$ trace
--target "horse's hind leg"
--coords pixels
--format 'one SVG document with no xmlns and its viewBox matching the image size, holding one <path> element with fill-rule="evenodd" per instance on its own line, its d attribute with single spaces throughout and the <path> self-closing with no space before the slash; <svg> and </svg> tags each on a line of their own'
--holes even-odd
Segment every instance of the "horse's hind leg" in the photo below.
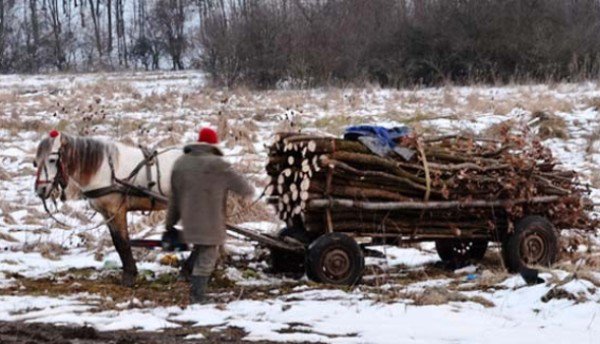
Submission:
<svg viewBox="0 0 600 344">
<path fill-rule="evenodd" d="M 130 245 L 126 217 L 126 211 L 122 210 L 115 214 L 113 219 L 108 224 L 113 242 L 121 260 L 123 268 L 122 279 L 122 284 L 125 286 L 131 287 L 135 284 L 137 273 L 137 269 Z"/>
</svg>

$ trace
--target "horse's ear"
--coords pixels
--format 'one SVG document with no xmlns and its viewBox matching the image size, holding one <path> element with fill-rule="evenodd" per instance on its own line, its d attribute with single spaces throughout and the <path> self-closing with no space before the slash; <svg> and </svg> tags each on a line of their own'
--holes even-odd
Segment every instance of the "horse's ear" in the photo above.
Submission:
<svg viewBox="0 0 600 344">
<path fill-rule="evenodd" d="M 69 141 L 66 136 L 66 135 L 61 134 L 60 137 L 61 146 L 67 146 L 69 145 Z"/>
</svg>

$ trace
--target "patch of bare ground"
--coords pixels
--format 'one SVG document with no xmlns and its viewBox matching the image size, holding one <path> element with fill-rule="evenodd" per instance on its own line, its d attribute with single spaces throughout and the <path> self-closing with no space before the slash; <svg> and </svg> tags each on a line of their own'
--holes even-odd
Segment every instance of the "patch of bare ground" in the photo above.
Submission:
<svg viewBox="0 0 600 344">
<path fill-rule="evenodd" d="M 0 290 L 0 295 L 18 295 L 49 296 L 56 297 L 81 293 L 88 293 L 101 297 L 102 302 L 91 301 L 98 311 L 112 309 L 121 309 L 123 304 L 133 308 L 152 306 L 176 306 L 184 307 L 188 306 L 189 287 L 188 283 L 178 278 L 178 273 L 165 273 L 155 276 L 151 271 L 142 271 L 133 288 L 124 287 L 119 284 L 120 273 L 116 271 L 101 271 L 91 268 L 85 269 L 73 269 L 53 275 L 52 277 L 35 279 L 25 277 L 19 274 L 7 274 L 16 280 L 14 284 Z M 259 300 L 266 299 L 273 295 L 269 291 L 276 289 L 281 296 L 293 292 L 294 287 L 298 286 L 300 282 L 290 282 L 274 285 L 245 286 L 237 284 L 226 276 L 223 270 L 218 269 L 213 275 L 209 287 L 209 300 L 218 304 L 223 304 L 240 299 Z M 257 275 L 255 270 L 245 268 L 240 270 L 247 276 Z"/>
<path fill-rule="evenodd" d="M 363 296 L 376 302 L 394 302 L 400 300 L 412 300 L 414 305 L 428 305 L 437 302 L 477 302 L 487 307 L 491 304 L 483 299 L 464 296 L 461 292 L 473 290 L 486 290 L 507 277 L 506 273 L 485 271 L 472 287 L 467 289 L 461 288 L 460 276 L 438 264 L 429 264 L 421 268 L 409 269 L 400 266 L 385 272 L 374 272 L 375 266 L 369 266 L 362 284 L 354 287 L 329 286 L 300 280 L 283 282 L 275 284 L 253 285 L 244 285 L 229 279 L 224 270 L 216 269 L 209 285 L 209 299 L 218 305 L 240 300 L 263 300 L 272 298 L 274 289 L 279 296 L 293 294 L 299 285 L 305 285 L 309 289 L 339 289 L 347 291 L 358 290 L 367 293 Z M 178 273 L 164 273 L 156 276 L 150 271 L 142 271 L 134 288 L 127 288 L 119 285 L 119 271 L 103 271 L 89 269 L 71 269 L 48 278 L 33 279 L 16 274 L 8 274 L 17 281 L 10 286 L 0 290 L 0 295 L 27 295 L 56 297 L 84 293 L 100 296 L 100 300 L 82 300 L 93 305 L 97 311 L 119 309 L 126 307 L 136 308 L 174 305 L 184 307 L 188 306 L 189 285 L 178 278 Z M 440 290 L 428 288 L 412 292 L 406 292 L 406 287 L 412 284 L 437 279 L 452 280 L 447 285 L 439 286 Z M 235 266 L 244 278 L 250 279 L 259 278 L 259 273 L 250 267 L 248 262 L 230 261 L 226 265 Z M 168 262 L 164 260 L 163 264 L 178 266 L 178 262 Z M 393 285 L 393 288 L 382 288 L 383 285 Z M 296 296 L 291 296 L 286 300 L 294 301 Z"/>
<path fill-rule="evenodd" d="M 365 276 L 363 279 L 364 284 L 369 286 L 378 288 L 383 285 L 390 284 L 400 288 L 407 286 L 414 283 L 422 282 L 427 280 L 451 278 L 455 277 L 453 271 L 445 268 L 442 264 L 430 264 L 422 267 L 414 268 L 408 268 L 405 266 L 400 265 L 386 270 L 381 269 L 378 265 L 370 265 L 366 267 Z"/>
<path fill-rule="evenodd" d="M 88 326 L 63 326 L 48 324 L 43 324 L 19 322 L 0 322 L 0 343 L 13 344 L 67 344 L 176 344 L 184 342 L 192 344 L 203 343 L 279 343 L 271 341 L 247 341 L 243 339 L 247 334 L 242 328 L 231 327 L 218 331 L 211 331 L 211 327 L 193 327 L 182 324 L 182 328 L 171 329 L 155 332 L 118 331 L 104 332 L 98 331 Z M 200 334 L 205 338 L 199 339 L 184 339 L 189 335 L 196 335 Z"/>
<path fill-rule="evenodd" d="M 320 332 L 314 331 L 310 325 L 303 323 L 295 322 L 285 324 L 289 327 L 278 330 L 276 332 L 284 334 L 302 333 L 305 334 L 315 334 L 326 337 L 331 339 L 335 339 L 353 337 L 357 337 L 359 333 L 335 334 L 331 334 Z"/>
<path fill-rule="evenodd" d="M 143 304 L 148 301 L 153 305 L 176 305 L 185 306 L 188 302 L 188 286 L 183 282 L 178 282 L 176 276 L 164 274 L 154 281 L 149 281 L 139 278 L 134 289 L 120 286 L 118 273 L 106 274 L 99 274 L 93 269 L 73 269 L 68 272 L 55 275 L 49 278 L 33 279 L 16 274 L 11 275 L 17 280 L 14 285 L 4 289 L 0 289 L 0 294 L 7 295 L 61 296 L 79 293 L 89 293 L 100 296 L 103 301 L 97 305 L 97 310 L 118 309 L 117 304 L 130 303 L 132 307 L 139 306 L 131 301 L 137 298 Z"/>
<path fill-rule="evenodd" d="M 446 304 L 452 302 L 473 302 L 478 303 L 486 307 L 495 307 L 494 303 L 481 296 L 468 296 L 462 292 L 477 290 L 500 289 L 498 286 L 490 287 L 488 284 L 499 282 L 507 278 L 506 274 L 497 274 L 488 270 L 484 270 L 476 281 L 466 289 L 461 283 L 461 276 L 457 276 L 453 271 L 446 270 L 434 265 L 429 265 L 421 269 L 411 271 L 407 274 L 403 275 L 396 275 L 396 277 L 387 281 L 394 287 L 383 290 L 378 287 L 365 289 L 374 295 L 374 300 L 378 302 L 391 303 L 399 300 L 410 301 L 413 306 L 422 306 Z M 413 284 L 438 279 L 447 279 L 451 281 L 438 286 L 427 286 L 411 291 L 407 291 L 406 287 Z"/>
</svg>

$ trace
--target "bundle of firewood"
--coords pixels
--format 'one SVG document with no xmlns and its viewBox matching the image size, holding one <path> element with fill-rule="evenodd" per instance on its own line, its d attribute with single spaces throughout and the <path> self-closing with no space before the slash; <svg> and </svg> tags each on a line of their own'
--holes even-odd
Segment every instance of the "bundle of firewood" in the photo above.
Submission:
<svg viewBox="0 0 600 344">
<path fill-rule="evenodd" d="M 278 134 L 270 149 L 267 170 L 272 179 L 266 191 L 283 221 L 301 221 L 308 230 L 321 230 L 328 226 L 330 230 L 355 231 L 378 231 L 383 230 L 403 232 L 427 228 L 432 234 L 437 229 L 447 234 L 448 230 L 486 231 L 501 223 L 519 219 L 525 214 L 533 213 L 547 216 L 559 227 L 581 227 L 589 224 L 585 211 L 584 196 L 587 190 L 578 183 L 574 172 L 557 169 L 551 152 L 534 139 L 506 134 L 499 140 L 484 139 L 468 136 L 423 137 L 413 134 L 399 139 L 397 145 L 413 152 L 409 158 L 393 153 L 383 157 L 373 153 L 361 142 L 329 137 L 292 133 Z"/>
</svg>

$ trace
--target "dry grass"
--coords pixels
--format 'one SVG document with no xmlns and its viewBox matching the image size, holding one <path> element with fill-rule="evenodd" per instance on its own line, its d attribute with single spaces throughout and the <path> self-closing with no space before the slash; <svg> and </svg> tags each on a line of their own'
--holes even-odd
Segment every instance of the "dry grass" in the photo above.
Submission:
<svg viewBox="0 0 600 344">
<path fill-rule="evenodd" d="M 421 306 L 446 304 L 452 302 L 473 302 L 478 303 L 486 307 L 495 307 L 494 303 L 480 296 L 468 296 L 462 293 L 454 291 L 451 291 L 444 287 L 426 287 L 423 291 L 406 294 L 406 296 L 414 301 L 414 305 Z"/>
<path fill-rule="evenodd" d="M 28 131 L 46 132 L 52 129 L 52 125 L 45 121 L 39 120 L 31 120 L 9 119 L 0 119 L 0 128 L 8 130 L 13 137 L 23 132 Z"/>
<path fill-rule="evenodd" d="M 7 233 L 0 232 L 0 240 L 10 242 L 18 242 L 18 240 L 9 234 Z"/>
<path fill-rule="evenodd" d="M 458 103 L 458 101 L 451 87 L 444 87 L 442 102 L 442 103 L 444 107 L 453 108 L 457 107 Z M 466 100 L 469 101 L 469 99 Z"/>
<path fill-rule="evenodd" d="M 483 132 L 482 137 L 491 138 L 500 138 L 504 135 L 502 134 L 506 132 L 511 128 L 515 126 L 515 121 L 511 120 L 507 120 L 490 126 Z"/>
<path fill-rule="evenodd" d="M 562 118 L 552 113 L 541 111 L 536 111 L 532 113 L 532 120 L 536 121 L 535 125 L 538 129 L 538 136 L 543 140 L 551 138 L 557 138 L 565 140 L 570 137 L 566 121 Z"/>
<path fill-rule="evenodd" d="M 561 265 L 562 270 L 572 272 L 564 278 L 560 279 L 557 275 L 551 272 L 553 276 L 547 284 L 554 284 L 553 288 L 548 291 L 542 298 L 543 303 L 555 299 L 567 299 L 575 302 L 576 303 L 582 303 L 589 300 L 588 296 L 585 292 L 581 291 L 575 294 L 567 291 L 562 287 L 568 283 L 575 280 L 587 281 L 597 288 L 600 288 L 600 275 L 597 271 L 597 267 L 592 270 L 584 264 L 568 265 Z M 593 295 L 597 290 L 591 289 L 587 291 Z"/>
<path fill-rule="evenodd" d="M 585 100 L 584 101 L 585 106 L 589 108 L 593 108 L 597 110 L 600 109 L 600 97 L 592 97 L 594 98 L 589 98 Z"/>
<path fill-rule="evenodd" d="M 1 166 L 0 167 L 0 180 L 8 180 L 13 176 L 10 173 Z"/>
<path fill-rule="evenodd" d="M 4 220 L 5 224 L 12 225 L 16 224 L 16 220 L 12 217 L 11 213 L 19 209 L 17 205 L 0 199 L 0 210 Z"/>
<path fill-rule="evenodd" d="M 594 153 L 598 152 L 599 148 L 597 144 L 600 140 L 600 127 L 599 127 L 595 129 L 586 137 L 586 153 L 590 156 Z"/>
<path fill-rule="evenodd" d="M 473 92 L 466 96 L 466 110 L 467 110 L 473 113 L 484 113 L 492 111 L 493 112 L 495 111 L 497 106 L 492 99 L 486 99 L 484 96 L 477 92 Z"/>
<path fill-rule="evenodd" d="M 166 211 L 153 211 L 147 213 L 142 219 L 134 223 L 129 226 L 129 233 L 134 234 L 138 233 L 146 228 L 151 228 L 160 229 L 164 228 L 165 219 L 166 215 Z"/>
<path fill-rule="evenodd" d="M 315 127 L 335 135 L 341 135 L 346 127 L 352 124 L 353 118 L 349 116 L 340 115 L 338 116 L 330 116 L 322 117 L 316 120 L 313 125 Z M 283 128 L 279 131 L 286 131 L 285 129 L 289 129 L 288 131 L 294 128 L 291 127 L 289 128 Z"/>
<path fill-rule="evenodd" d="M 234 121 L 230 121 L 227 115 L 220 115 L 217 126 L 217 132 L 219 133 L 221 141 L 226 141 L 226 147 L 228 148 L 241 147 L 246 154 L 257 154 L 254 143 L 258 141 L 258 136 L 259 128 L 253 120 Z"/>
<path fill-rule="evenodd" d="M 66 248 L 61 245 L 55 243 L 49 242 L 38 242 L 36 243 L 31 243 L 23 245 L 24 246 L 20 249 L 24 252 L 37 252 L 41 254 L 45 258 L 51 260 L 58 260 L 67 252 Z"/>
<path fill-rule="evenodd" d="M 230 196 L 227 203 L 228 211 L 228 220 L 234 223 L 256 222 L 261 221 L 274 221 L 274 215 L 272 209 L 262 201 L 254 202 L 247 201 L 235 196 Z"/>
</svg>

